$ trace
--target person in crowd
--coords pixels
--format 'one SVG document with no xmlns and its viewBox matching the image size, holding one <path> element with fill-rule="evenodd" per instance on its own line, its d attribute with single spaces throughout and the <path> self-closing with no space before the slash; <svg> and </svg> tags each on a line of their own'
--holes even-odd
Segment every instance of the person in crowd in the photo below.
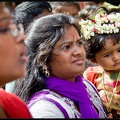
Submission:
<svg viewBox="0 0 120 120">
<path fill-rule="evenodd" d="M 17 5 L 14 10 L 13 13 L 13 17 L 14 21 L 16 24 L 21 23 L 22 23 L 25 30 L 26 30 L 30 23 L 34 20 L 38 18 L 46 15 L 51 14 L 52 10 L 52 9 L 51 5 L 47 2 L 41 2 L 27 1 L 28 2 L 23 2 Z"/>
<path fill-rule="evenodd" d="M 86 51 L 85 53 L 84 45 L 83 41 L 80 36 L 81 36 L 79 28 L 76 24 L 75 19 L 69 15 L 62 13 L 54 14 L 49 15 L 39 18 L 30 25 L 27 33 L 26 34 L 25 44 L 27 48 L 28 63 L 26 64 L 27 68 L 27 72 L 26 76 L 16 81 L 15 86 L 14 93 L 22 99 L 27 105 L 34 119 L 35 118 L 106 118 L 107 116 L 101 100 L 98 94 L 96 89 L 91 82 L 82 78 L 80 74 L 84 71 L 85 67 Z"/>
<path fill-rule="evenodd" d="M 4 2 L 6 1 L 2 2 L 4 6 L 8 8 L 10 10 L 11 14 L 14 9 L 16 5 L 15 2 L 11 1 L 9 2 Z"/>
<path fill-rule="evenodd" d="M 75 17 L 77 22 L 78 22 L 80 18 L 78 14 L 81 9 L 79 3 L 77 2 L 49 2 L 52 8 L 52 12 L 53 14 L 60 13 L 65 13 L 70 15 L 74 17 L 74 19 Z"/>
<path fill-rule="evenodd" d="M 14 80 L 24 76 L 26 73 L 26 68 L 25 64 L 27 61 L 28 60 L 26 56 L 24 55 L 26 51 L 26 49 L 24 45 L 24 41 L 25 37 L 23 28 L 21 24 L 20 23 L 17 27 L 14 23 L 13 25 L 12 16 L 10 12 L 6 7 L 4 7 L 2 2 L 0 2 L 0 86 L 2 86 L 6 84 L 6 83 Z M 3 89 L 1 87 L 0 92 L 0 118 L 32 118 L 32 117 L 27 107 L 23 101 L 19 98 L 13 94 L 8 93 Z"/>
<path fill-rule="evenodd" d="M 77 23 L 79 22 L 80 18 L 79 13 L 81 10 L 80 6 L 78 2 L 49 2 L 52 8 L 52 13 L 56 14 L 57 13 L 65 13 L 74 17 L 75 18 Z M 85 68 L 88 68 L 90 66 L 95 66 L 94 63 L 93 63 L 90 61 L 86 59 L 85 66 Z"/>
<path fill-rule="evenodd" d="M 21 3 L 17 6 L 16 7 L 13 12 L 13 17 L 14 23 L 18 24 L 21 23 L 22 23 L 25 31 L 26 33 L 27 29 L 27 28 L 31 23 L 32 22 L 36 19 L 41 17 L 52 13 L 52 8 L 48 2 L 33 2 L 29 1 L 27 2 L 23 2 Z M 14 81 L 7 83 L 5 86 L 5 90 L 8 92 L 12 92 L 14 88 L 15 81 Z"/>
<path fill-rule="evenodd" d="M 93 62 L 98 64 L 98 66 L 90 67 L 86 69 L 83 75 L 84 77 L 85 78 L 92 82 L 96 87 L 102 100 L 104 105 L 109 113 L 112 113 L 113 118 L 120 118 L 120 106 L 119 108 L 120 102 L 120 94 L 119 90 L 120 80 L 120 18 L 120 14 L 119 9 L 111 9 L 110 11 L 104 7 L 102 9 L 101 7 L 94 13 L 94 17 L 92 16 L 93 17 L 88 16 L 87 19 L 81 19 L 81 21 L 79 23 L 81 27 L 81 31 L 82 35 L 87 43 L 86 49 L 87 53 L 87 58 Z"/>
</svg>

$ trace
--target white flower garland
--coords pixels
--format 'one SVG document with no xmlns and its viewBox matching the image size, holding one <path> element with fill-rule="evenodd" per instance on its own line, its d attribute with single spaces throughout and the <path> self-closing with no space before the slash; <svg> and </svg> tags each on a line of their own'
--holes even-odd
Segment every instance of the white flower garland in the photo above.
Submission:
<svg viewBox="0 0 120 120">
<path fill-rule="evenodd" d="M 95 19 L 93 20 L 85 20 L 81 19 L 79 22 L 79 24 L 81 27 L 81 31 L 86 41 L 87 40 L 91 38 L 91 37 L 95 35 L 95 33 L 102 34 L 107 33 L 105 34 L 114 33 L 118 33 L 120 29 L 120 13 L 115 13 L 117 14 L 108 14 L 110 15 L 104 14 L 99 14 L 95 15 Z"/>
</svg>

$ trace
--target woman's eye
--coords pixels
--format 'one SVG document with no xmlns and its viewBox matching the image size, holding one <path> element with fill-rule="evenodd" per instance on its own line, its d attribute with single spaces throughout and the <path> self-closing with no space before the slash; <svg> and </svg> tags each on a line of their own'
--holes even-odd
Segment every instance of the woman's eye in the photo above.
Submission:
<svg viewBox="0 0 120 120">
<path fill-rule="evenodd" d="M 82 45 L 82 43 L 83 42 L 79 41 L 77 43 L 78 46 Z"/>
<path fill-rule="evenodd" d="M 70 48 L 70 45 L 67 45 L 62 48 L 65 50 L 66 50 Z"/>
<path fill-rule="evenodd" d="M 120 49 L 118 49 L 118 52 L 120 52 Z"/>
</svg>

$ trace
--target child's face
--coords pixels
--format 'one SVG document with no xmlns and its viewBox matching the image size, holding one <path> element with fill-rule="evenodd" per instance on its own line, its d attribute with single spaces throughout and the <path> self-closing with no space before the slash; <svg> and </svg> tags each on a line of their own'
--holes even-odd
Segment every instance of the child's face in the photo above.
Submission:
<svg viewBox="0 0 120 120">
<path fill-rule="evenodd" d="M 103 50 L 101 51 L 97 53 L 96 52 L 95 58 L 97 63 L 102 66 L 105 70 L 120 70 L 120 44 L 113 45 L 113 43 L 111 39 L 108 39 L 106 42 L 105 49 L 101 49 Z"/>
</svg>

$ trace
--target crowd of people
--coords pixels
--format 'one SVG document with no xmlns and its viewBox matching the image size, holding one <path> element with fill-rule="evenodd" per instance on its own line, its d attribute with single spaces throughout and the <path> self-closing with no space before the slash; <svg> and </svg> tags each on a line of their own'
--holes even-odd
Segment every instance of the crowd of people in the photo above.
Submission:
<svg viewBox="0 0 120 120">
<path fill-rule="evenodd" d="M 120 91 L 119 87 L 120 83 L 120 21 L 120 7 L 106 2 L 98 3 L 94 4 L 95 7 L 89 2 L 89 10 L 87 6 L 83 9 L 81 9 L 79 2 L 27 2 L 18 3 L 14 8 L 9 8 L 4 2 L 0 2 L 0 50 L 1 48 L 0 56 L 0 83 L 1 87 L 0 92 L 0 118 L 77 118 L 97 118 L 95 119 L 105 118 L 109 119 L 114 118 L 120 118 Z"/>
</svg>

